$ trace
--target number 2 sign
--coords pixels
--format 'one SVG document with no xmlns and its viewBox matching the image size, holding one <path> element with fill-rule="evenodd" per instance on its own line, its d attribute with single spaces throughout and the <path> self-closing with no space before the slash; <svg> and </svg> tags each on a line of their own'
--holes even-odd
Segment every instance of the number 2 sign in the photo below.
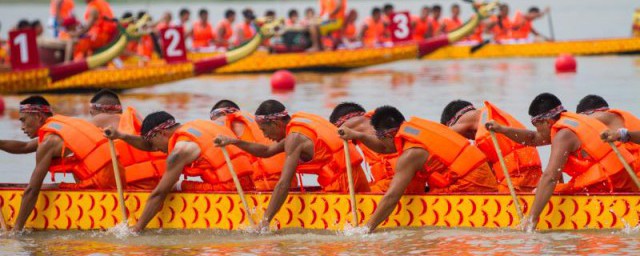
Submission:
<svg viewBox="0 0 640 256">
<path fill-rule="evenodd" d="M 14 30 L 9 33 L 9 44 L 11 65 L 13 70 L 26 70 L 40 67 L 40 61 L 37 47 L 35 31 L 32 29 L 25 29 L 23 30 Z"/>
<path fill-rule="evenodd" d="M 164 29 L 160 31 L 164 59 L 168 63 L 183 62 L 187 60 L 186 51 L 183 28 L 175 26 L 171 26 Z"/>
<path fill-rule="evenodd" d="M 412 39 L 411 22 L 410 12 L 398 12 L 392 14 L 390 18 L 391 22 L 390 27 L 391 33 L 391 37 L 393 42 L 400 42 L 407 41 Z"/>
</svg>

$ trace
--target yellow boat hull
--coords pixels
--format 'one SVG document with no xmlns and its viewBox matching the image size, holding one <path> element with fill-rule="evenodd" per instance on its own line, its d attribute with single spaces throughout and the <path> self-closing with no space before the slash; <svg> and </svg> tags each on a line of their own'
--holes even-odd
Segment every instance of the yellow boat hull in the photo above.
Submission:
<svg viewBox="0 0 640 256">
<path fill-rule="evenodd" d="M 403 197 L 389 218 L 380 226 L 385 228 L 408 227 L 516 228 L 519 222 L 510 195 L 483 194 L 479 195 L 408 195 Z M 640 194 L 628 195 L 574 195 L 554 196 L 542 214 L 538 229 L 545 230 L 619 229 L 629 225 L 634 226 L 639 223 L 640 207 Z M 121 221 L 115 193 L 94 191 L 43 191 L 28 222 L 26 227 L 42 230 L 73 230 L 108 229 Z M 161 211 L 149 224 L 148 228 L 207 229 L 238 230 L 249 225 L 238 195 L 231 193 L 173 193 L 167 198 Z M 351 219 L 349 196 L 342 194 L 308 193 L 291 193 L 272 224 L 276 228 L 296 228 L 341 230 Z M 13 224 L 20 204 L 22 191 L 15 189 L 0 190 L 2 211 L 8 223 Z M 130 224 L 134 224 L 141 214 L 148 196 L 146 192 L 132 192 L 125 195 Z M 359 224 L 369 220 L 382 195 L 357 195 Z M 255 210 L 252 218 L 259 219 L 268 205 L 270 193 L 247 193 L 248 204 Z M 533 195 L 522 195 L 520 199 L 526 213 L 533 200 Z"/>
</svg>

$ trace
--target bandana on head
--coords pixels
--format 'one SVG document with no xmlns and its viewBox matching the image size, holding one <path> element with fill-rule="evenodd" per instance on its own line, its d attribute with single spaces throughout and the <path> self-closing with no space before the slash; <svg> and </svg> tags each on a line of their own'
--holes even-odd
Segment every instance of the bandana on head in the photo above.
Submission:
<svg viewBox="0 0 640 256">
<path fill-rule="evenodd" d="M 121 113 L 122 111 L 122 106 L 118 104 L 113 105 L 111 104 L 105 104 L 91 103 L 90 106 L 91 109 L 97 111 L 107 113 Z"/>
<path fill-rule="evenodd" d="M 473 110 L 477 110 L 476 109 L 473 105 L 469 105 L 469 106 L 463 108 L 458 111 L 446 124 L 449 127 L 453 125 L 466 113 Z"/>
<path fill-rule="evenodd" d="M 256 115 L 255 117 L 255 121 L 259 123 L 261 123 L 275 121 L 282 119 L 285 117 L 287 117 L 289 115 L 286 109 L 284 111 L 277 113 L 270 114 L 266 115 Z"/>
<path fill-rule="evenodd" d="M 366 113 L 364 112 L 352 112 L 341 117 L 333 124 L 338 127 L 339 127 L 343 125 L 346 121 L 354 117 L 361 116 L 362 116 Z"/>
<path fill-rule="evenodd" d="M 600 107 L 602 108 L 597 108 L 581 112 L 578 114 L 590 115 L 596 112 L 601 112 L 610 110 L 609 109 L 609 107 Z"/>
<path fill-rule="evenodd" d="M 21 104 L 19 107 L 19 112 L 22 113 L 52 113 L 51 107 L 46 105 L 36 104 Z"/>
<path fill-rule="evenodd" d="M 143 135 L 142 136 L 144 140 L 148 142 L 149 141 L 159 132 L 163 130 L 169 129 L 177 125 L 179 123 L 176 123 L 174 119 L 170 119 L 155 127 Z"/>
<path fill-rule="evenodd" d="M 531 118 L 531 123 L 534 124 L 542 120 L 549 119 L 550 119 L 560 114 L 561 113 L 566 112 L 566 109 L 561 105 L 560 105 L 556 107 L 548 111 L 549 112 L 542 113 Z"/>
<path fill-rule="evenodd" d="M 400 128 L 390 128 L 390 129 L 378 131 L 376 131 L 376 137 L 379 139 L 387 138 L 391 138 L 395 136 L 399 129 Z"/>
<path fill-rule="evenodd" d="M 232 107 L 228 107 L 224 108 L 221 108 L 215 109 L 210 112 L 210 119 L 213 120 L 221 116 L 225 116 L 229 114 L 235 113 L 235 112 L 239 111 L 239 109 Z"/>
</svg>

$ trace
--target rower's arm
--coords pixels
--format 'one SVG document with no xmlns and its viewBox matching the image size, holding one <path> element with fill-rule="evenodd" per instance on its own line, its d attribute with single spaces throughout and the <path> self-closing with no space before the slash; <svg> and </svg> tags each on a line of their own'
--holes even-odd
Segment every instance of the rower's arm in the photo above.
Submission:
<svg viewBox="0 0 640 256">
<path fill-rule="evenodd" d="M 391 146 L 392 147 L 386 146 L 390 144 L 384 143 L 374 135 L 350 129 L 345 127 L 338 128 L 339 135 L 342 139 L 349 140 L 357 140 L 363 143 L 367 147 L 372 150 L 379 153 L 386 154 L 395 153 L 396 151 L 395 147 Z"/>
<path fill-rule="evenodd" d="M 37 139 L 34 139 L 30 141 L 1 140 L 0 141 L 0 150 L 13 154 L 26 154 L 36 152 L 38 145 Z"/>
<path fill-rule="evenodd" d="M 567 129 L 563 129 L 558 132 L 554 138 L 551 146 L 551 150 L 549 162 L 537 186 L 534 202 L 533 202 L 530 214 L 530 218 L 525 229 L 529 230 L 534 230 L 539 220 L 539 216 L 547 204 L 554 191 L 556 186 L 562 175 L 562 172 L 570 154 L 578 149 L 580 145 L 578 138 L 574 133 Z"/>
<path fill-rule="evenodd" d="M 292 180 L 295 175 L 299 160 L 305 145 L 310 143 L 313 145 L 310 139 L 299 133 L 293 133 L 285 138 L 285 151 L 286 157 L 280 178 L 274 189 L 270 200 L 260 225 L 260 230 L 264 229 L 268 229 L 268 225 L 280 209 L 287 197 Z"/>
<path fill-rule="evenodd" d="M 497 124 L 495 121 L 490 121 L 485 124 L 485 126 L 488 130 L 503 134 L 504 135 L 513 141 L 520 144 L 528 146 L 538 146 L 549 145 L 550 141 L 546 137 L 535 131 L 524 129 L 508 127 Z"/>
<path fill-rule="evenodd" d="M 221 135 L 216 138 L 215 142 L 216 146 L 234 145 L 243 150 L 254 156 L 262 158 L 267 158 L 283 152 L 285 151 L 285 140 L 267 145 L 256 143 L 246 141 Z"/>
<path fill-rule="evenodd" d="M 175 147 L 167 158 L 167 168 L 161 179 L 155 189 L 151 193 L 148 198 L 144 209 L 138 221 L 134 227 L 133 232 L 141 232 L 161 208 L 162 205 L 167 196 L 178 181 L 184 167 L 196 160 L 199 156 L 201 151 L 197 144 L 191 142 L 181 141 L 176 143 Z"/>
<path fill-rule="evenodd" d="M 429 155 L 427 151 L 421 148 L 412 148 L 404 151 L 404 153 L 399 157 L 395 170 L 397 170 L 393 178 L 388 191 L 385 194 L 379 203 L 377 208 L 367 223 L 368 232 L 372 232 L 392 213 L 407 187 L 416 174 L 424 165 Z"/>
<path fill-rule="evenodd" d="M 88 32 L 93 26 L 100 17 L 99 16 L 99 11 L 94 8 L 92 8 L 88 19 L 87 24 L 81 27 L 81 29 L 76 32 L 73 33 L 74 36 L 77 36 L 82 35 Z"/>
<path fill-rule="evenodd" d="M 152 152 L 154 150 L 151 144 L 143 139 L 142 136 L 133 135 L 129 134 L 122 133 L 116 129 L 112 127 L 108 127 L 104 129 L 104 135 L 109 139 L 115 140 L 118 139 L 125 141 L 128 144 L 140 150 L 145 151 Z"/>
<path fill-rule="evenodd" d="M 55 156 L 61 152 L 63 141 L 59 136 L 53 135 L 48 135 L 36 150 L 36 166 L 28 184 L 23 193 L 22 199 L 17 218 L 15 222 L 14 229 L 16 231 L 21 231 L 24 227 L 28 218 L 33 210 L 35 205 L 44 180 L 50 167 L 51 161 Z"/>
</svg>

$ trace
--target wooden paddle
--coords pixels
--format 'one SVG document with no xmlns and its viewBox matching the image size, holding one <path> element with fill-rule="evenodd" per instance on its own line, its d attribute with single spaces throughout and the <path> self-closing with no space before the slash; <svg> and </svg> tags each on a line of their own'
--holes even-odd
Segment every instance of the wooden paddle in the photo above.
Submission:
<svg viewBox="0 0 640 256">
<path fill-rule="evenodd" d="M 549 9 L 547 14 L 549 26 L 551 39 L 553 41 L 555 41 L 554 28 L 552 20 L 552 17 L 550 9 Z"/>
<path fill-rule="evenodd" d="M 345 156 L 345 160 L 347 168 L 347 172 L 349 185 L 349 190 L 351 202 L 352 215 L 354 227 L 358 227 L 358 219 L 357 206 L 355 194 L 355 187 L 354 183 L 353 172 L 351 164 L 351 160 L 349 148 L 347 140 L 343 140 L 343 145 Z M 344 133 L 343 131 L 338 131 L 342 136 Z"/>
<path fill-rule="evenodd" d="M 504 178 L 506 179 L 509 190 L 513 201 L 517 211 L 518 217 L 519 215 L 520 220 L 524 220 L 524 216 L 517 197 L 514 187 L 510 178 L 510 176 L 503 156 L 496 136 L 494 131 L 490 131 L 490 135 L 494 146 L 496 150 L 497 155 L 504 174 Z"/>
<path fill-rule="evenodd" d="M 250 210 L 247 202 L 241 185 L 234 168 L 231 161 L 229 154 L 224 145 L 221 149 L 223 153 L 225 160 L 231 174 L 237 190 L 237 192 L 239 195 L 243 204 L 244 208 L 251 225 L 255 226 L 256 224 L 251 216 Z"/>
<path fill-rule="evenodd" d="M 470 50 L 470 54 L 472 54 L 478 51 L 486 45 L 490 43 L 491 41 L 489 39 L 485 39 L 484 41 L 471 47 Z"/>
<path fill-rule="evenodd" d="M 8 230 L 8 228 L 3 214 L 1 208 L 0 211 L 0 225 L 2 229 L 2 231 L 7 232 Z"/>
<path fill-rule="evenodd" d="M 112 139 L 108 139 L 110 151 L 116 183 L 118 196 L 118 202 L 120 206 L 122 218 L 122 222 L 126 222 L 128 219 L 126 212 L 126 208 L 123 188 L 121 180 L 118 161 L 115 147 L 114 143 Z"/>
<path fill-rule="evenodd" d="M 640 188 L 640 181 L 637 176 L 636 174 L 631 167 L 624 158 L 618 149 L 613 142 L 608 142 L 608 143 L 611 147 L 618 158 L 623 165 L 625 169 L 628 173 L 638 188 Z"/>
</svg>

